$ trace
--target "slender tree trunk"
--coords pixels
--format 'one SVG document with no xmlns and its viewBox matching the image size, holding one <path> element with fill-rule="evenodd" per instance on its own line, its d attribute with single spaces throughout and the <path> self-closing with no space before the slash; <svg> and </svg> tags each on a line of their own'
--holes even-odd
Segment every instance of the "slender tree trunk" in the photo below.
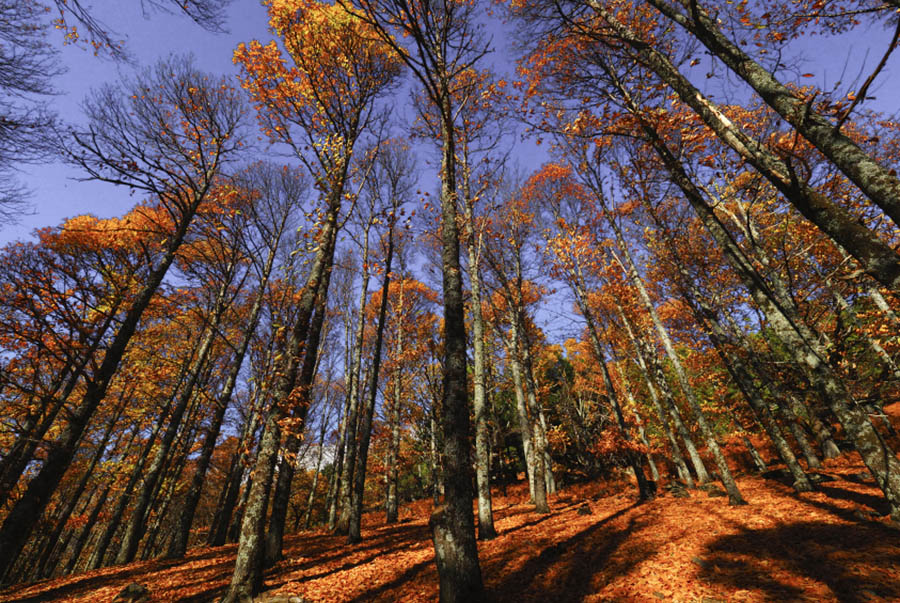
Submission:
<svg viewBox="0 0 900 603">
<path fill-rule="evenodd" d="M 237 449 L 230 459 L 229 467 L 210 530 L 207 541 L 210 546 L 222 546 L 227 542 L 233 514 L 238 502 L 239 494 L 250 443 L 258 430 L 262 417 L 262 397 L 260 393 L 260 389 L 256 389 L 256 400 L 251 406 L 250 412 L 243 425 Z"/>
<path fill-rule="evenodd" d="M 326 386 L 323 415 L 319 435 L 319 445 L 314 474 L 303 517 L 303 524 L 305 529 L 309 529 L 311 524 L 312 511 L 318 484 L 325 445 L 325 441 L 328 424 L 328 417 L 331 406 L 331 395 L 330 378 Z M 298 515 L 295 521 L 295 532 L 299 527 L 300 520 Z"/>
<path fill-rule="evenodd" d="M 343 412 L 339 414 L 339 427 L 337 441 L 336 459 L 333 464 L 333 470 L 329 482 L 329 486 L 326 500 L 327 518 L 327 529 L 334 531 L 336 527 L 339 496 L 345 456 L 347 451 L 347 437 L 351 399 L 347 394 L 344 403 Z M 351 379 L 349 368 L 351 364 L 350 360 L 354 352 L 351 342 L 351 322 L 348 318 L 345 322 L 345 341 L 346 345 L 345 362 L 345 378 L 348 393 Z"/>
<path fill-rule="evenodd" d="M 576 264 L 566 270 L 569 277 L 568 281 L 575 295 L 576 303 L 586 323 L 589 337 L 596 362 L 600 366 L 606 392 L 616 418 L 617 425 L 624 440 L 631 440 L 624 418 L 618 396 L 613 385 L 602 344 L 600 340 L 597 323 L 593 313 L 587 302 L 586 290 L 580 265 Z M 641 500 L 653 499 L 654 495 L 647 481 L 638 457 L 629 451 L 628 460 L 635 475 Z M 647 454 L 654 476 L 654 480 L 658 480 L 658 472 L 652 460 Z M 638 421 L 642 441 L 647 445 L 643 429 Z M 630 393 L 626 391 L 630 398 Z"/>
<path fill-rule="evenodd" d="M 797 363 L 805 368 L 810 381 L 842 425 L 890 504 L 892 517 L 900 520 L 900 462 L 891 448 L 869 420 L 865 410 L 855 404 L 846 404 L 854 399 L 822 359 L 826 356 L 818 341 L 811 337 L 800 321 L 786 313 L 788 309 L 778 304 L 758 275 L 714 213 L 705 202 L 702 195 L 651 126 L 642 121 L 641 126 L 671 175 L 712 236 L 723 251 L 737 274 L 757 305 L 766 317 L 778 338 L 783 342 Z"/>
<path fill-rule="evenodd" d="M 190 530 L 217 439 L 251 341 L 259 323 L 267 286 L 276 256 L 277 249 L 286 221 L 282 221 L 271 246 L 261 273 L 257 291 L 241 341 L 234 355 L 226 383 L 218 397 L 216 411 L 208 430 L 200 456 L 197 461 L 191 484 L 184 503 L 176 532 L 166 556 L 170 558 L 182 558 L 187 550 Z"/>
<path fill-rule="evenodd" d="M 48 577 L 45 571 L 49 568 L 51 572 L 56 565 L 59 558 L 64 552 L 65 545 L 57 546 L 68 521 L 75 509 L 78 501 L 86 489 L 90 478 L 94 476 L 94 471 L 107 450 L 106 449 L 116 424 L 133 393 L 133 389 L 127 394 L 123 389 L 118 402 L 118 406 L 106 427 L 104 434 L 83 474 L 74 490 L 69 496 L 56 522 L 54 529 L 49 533 L 48 540 L 49 544 L 35 566 L 33 574 L 36 577 Z M 113 446 L 114 449 L 118 444 L 118 440 Z M 52 555 L 55 548 L 56 556 Z"/>
<path fill-rule="evenodd" d="M 726 313 L 725 317 L 733 338 L 742 341 L 746 352 L 745 356 L 757 374 L 766 381 L 766 385 L 775 397 L 783 401 L 780 407 L 783 412 L 788 412 L 793 419 L 792 425 L 796 425 L 797 421 L 803 421 L 808 424 L 826 458 L 835 458 L 841 454 L 839 449 L 834 441 L 828 428 L 819 418 L 816 412 L 802 404 L 794 394 L 784 388 L 759 360 L 756 353 L 732 317 Z"/>
<path fill-rule="evenodd" d="M 438 422 L 436 414 L 436 409 L 433 405 L 430 413 L 430 455 L 432 479 L 432 496 L 434 507 L 437 508 L 443 495 L 443 472 L 440 463 L 438 451 Z"/>
<path fill-rule="evenodd" d="M 398 522 L 399 506 L 398 498 L 400 427 L 401 383 L 403 376 L 401 361 L 403 352 L 403 334 L 402 330 L 403 310 L 403 282 L 401 278 L 398 282 L 398 302 L 395 314 L 398 323 L 394 355 L 396 365 L 392 378 L 392 400 L 389 412 L 390 438 L 386 466 L 386 480 L 387 484 L 386 501 L 386 523 L 390 524 Z"/>
<path fill-rule="evenodd" d="M 873 287 L 869 287 L 868 290 L 869 295 L 878 308 L 882 311 L 895 326 L 900 326 L 900 320 L 894 311 L 877 288 Z"/>
<path fill-rule="evenodd" d="M 349 409 L 349 397 L 345 397 L 345 403 L 343 411 L 338 417 L 340 425 L 337 440 L 336 458 L 333 464 L 333 469 L 329 481 L 329 485 L 326 499 L 327 521 L 327 526 L 329 530 L 334 530 L 337 518 L 337 506 L 340 484 L 340 478 L 342 473 L 346 448 L 345 436 L 347 424 L 347 412 Z"/>
<path fill-rule="evenodd" d="M 675 91 L 679 98 L 695 112 L 718 137 L 773 184 L 796 209 L 855 258 L 863 270 L 889 289 L 896 290 L 900 287 L 900 255 L 874 233 L 860 223 L 846 210 L 811 188 L 796 176 L 792 166 L 743 132 L 725 116 L 724 112 L 707 98 L 681 74 L 666 56 L 642 41 L 613 15 L 598 0 L 588 0 L 590 5 L 605 21 L 633 50 L 635 58 L 652 70 Z M 798 99 L 791 93 L 785 95 L 785 102 L 794 102 Z M 652 0 L 654 5 L 662 12 L 664 3 Z"/>
<path fill-rule="evenodd" d="M 821 468 L 821 462 L 811 444 L 803 428 L 798 421 L 798 418 L 783 404 L 779 404 L 778 409 L 797 443 L 807 463 L 808 469 Z"/>
<path fill-rule="evenodd" d="M 516 412 L 525 460 L 526 476 L 529 486 L 529 497 L 532 504 L 536 503 L 535 486 L 535 464 L 532 431 L 526 405 L 523 371 L 520 363 L 515 355 L 512 344 L 508 342 L 507 347 L 508 365 L 512 374 L 514 390 L 516 399 Z"/>
<path fill-rule="evenodd" d="M 359 375 L 364 335 L 365 309 L 369 276 L 368 268 L 369 248 L 369 223 L 364 230 L 363 265 L 360 299 L 357 316 L 355 340 L 349 374 L 349 378 L 347 423 L 345 429 L 344 459 L 338 492 L 340 515 L 335 526 L 335 532 L 345 535 L 349 529 L 351 506 L 350 500 L 356 461 L 358 434 L 359 410 L 360 402 L 364 393 L 359 386 L 360 382 Z"/>
<path fill-rule="evenodd" d="M 636 408 L 633 408 L 632 414 L 638 429 L 639 438 L 643 446 L 647 448 L 646 460 L 650 469 L 653 481 L 658 484 L 660 477 L 659 471 L 650 451 L 650 443 L 647 437 L 645 429 L 639 413 Z M 631 393 L 626 391 L 630 404 L 634 407 L 636 403 Z"/>
<path fill-rule="evenodd" d="M 510 360 L 514 375 L 518 373 L 523 392 L 525 416 L 524 429 L 529 433 L 531 442 L 532 475 L 534 486 L 533 497 L 535 509 L 538 513 L 549 513 L 549 507 L 547 499 L 546 475 L 544 449 L 539 431 L 540 427 L 537 416 L 537 404 L 533 381 L 530 375 L 531 365 L 523 360 L 527 343 L 522 341 L 521 330 L 521 322 L 516 311 L 510 310 Z M 526 448 L 526 456 L 530 452 Z"/>
<path fill-rule="evenodd" d="M 680 262 L 670 231 L 658 216 L 655 210 L 646 198 L 641 198 L 643 205 L 663 234 L 670 257 L 679 274 L 678 285 L 684 298 L 699 324 L 703 327 L 727 370 L 747 401 L 751 406 L 769 438 L 773 443 L 777 452 L 788 468 L 794 480 L 793 488 L 799 492 L 810 492 L 813 487 L 797 460 L 761 393 L 755 384 L 753 375 L 740 356 L 731 352 L 727 347 L 728 335 L 724 326 L 720 323 L 717 312 L 696 285 L 691 275 Z"/>
<path fill-rule="evenodd" d="M 80 530 L 78 534 L 63 573 L 68 575 L 73 573 L 80 559 L 82 551 L 88 542 L 93 526 L 95 525 L 100 515 L 101 511 L 105 508 L 105 504 L 112 486 L 112 482 L 108 482 L 105 486 L 96 501 L 84 525 Z"/>
<path fill-rule="evenodd" d="M 84 397 L 69 415 L 68 423 L 52 446 L 42 467 L 7 516 L 0 530 L 0 550 L 4 551 L 0 559 L 0 584 L 14 563 L 77 452 L 78 444 L 90 420 L 104 399 L 110 383 L 115 374 L 140 321 L 173 261 L 186 233 L 193 210 L 182 221 L 171 238 L 167 250 L 158 266 L 150 272 L 133 304 L 126 313 L 104 355 L 103 360 L 93 377 L 86 385 Z"/>
<path fill-rule="evenodd" d="M 132 472 L 126 485 L 121 494 L 101 536 L 91 555 L 88 565 L 89 569 L 97 569 L 103 566 L 105 555 L 118 529 L 134 490 L 143 473 L 144 467 L 149 459 L 157 436 L 164 422 L 161 420 L 155 423 L 152 431 Z"/>
<path fill-rule="evenodd" d="M 694 487 L 693 481 L 677 440 L 666 418 L 666 413 L 661 402 L 660 397 L 646 364 L 643 354 L 635 338 L 630 325 L 621 309 L 617 308 L 630 341 L 635 352 L 634 356 L 647 387 L 652 402 L 657 413 L 657 417 L 670 444 L 674 464 L 679 477 L 690 489 Z M 702 461 L 697 455 L 697 459 L 702 467 Z"/>
<path fill-rule="evenodd" d="M 463 188 L 465 219 L 469 229 L 466 244 L 470 283 L 473 349 L 473 406 L 475 421 L 475 454 L 476 482 L 478 497 L 478 539 L 487 540 L 495 538 L 497 534 L 493 521 L 490 482 L 490 471 L 488 417 L 486 399 L 485 368 L 484 321 L 482 309 L 480 258 L 481 235 L 476 225 L 472 206 L 474 202 L 471 194 L 468 164 L 464 164 Z"/>
<path fill-rule="evenodd" d="M 316 305 L 309 329 L 308 339 L 305 344 L 305 351 L 303 362 L 293 395 L 296 399 L 291 410 L 291 418 L 294 424 L 285 444 L 281 462 L 272 497 L 272 506 L 266 538 L 264 560 L 264 565 L 269 568 L 282 558 L 283 540 L 291 491 L 291 487 L 296 465 L 296 459 L 302 439 L 302 433 L 311 401 L 311 391 L 318 367 L 319 347 L 327 313 L 327 297 L 332 272 L 330 268 L 325 271 L 320 282 Z"/>
<path fill-rule="evenodd" d="M 637 269 L 629 248 L 619 226 L 606 209 L 604 200 L 600 196 L 596 197 L 604 207 L 604 213 L 613 232 L 618 246 L 625 259 L 623 268 L 639 294 L 639 298 L 651 319 L 681 388 L 686 397 L 709 450 L 715 461 L 720 474 L 720 479 L 728 495 L 730 504 L 735 505 L 746 504 L 732 476 L 725 457 L 720 448 L 711 427 L 707 421 L 695 391 L 689 381 L 667 330 L 660 319 Z"/>
<path fill-rule="evenodd" d="M 348 543 L 352 544 L 361 541 L 361 519 L 367 467 L 368 450 L 370 441 L 372 424 L 377 395 L 383 343 L 383 338 L 386 319 L 392 264 L 394 252 L 394 230 L 397 217 L 396 199 L 394 209 L 391 215 L 388 236 L 388 244 L 384 268 L 384 277 L 373 351 L 373 356 L 368 387 L 369 399 L 363 413 L 359 427 L 359 447 L 354 476 L 354 486 L 351 492 L 351 510 L 348 531 Z"/>
<path fill-rule="evenodd" d="M 597 359 L 600 364 L 607 395 L 616 418 L 617 425 L 624 440 L 631 441 L 632 439 L 627 427 L 618 397 L 614 387 L 604 355 L 598 339 L 597 344 Z M 638 456 L 629 450 L 627 457 L 635 476 L 637 482 L 640 500 L 648 500 L 653 498 L 654 494 L 647 480 Z"/>
<path fill-rule="evenodd" d="M 247 503 L 243 513 L 240 537 L 233 576 L 223 603 L 233 603 L 251 597 L 261 590 L 263 577 L 265 514 L 276 466 L 280 436 L 279 421 L 285 416 L 295 399 L 295 387 L 304 351 L 303 347 L 307 340 L 320 283 L 332 266 L 338 227 L 337 220 L 343 194 L 343 185 L 331 190 L 326 216 L 320 232 L 319 246 L 297 306 L 297 315 L 278 369 L 272 406 L 265 424 L 254 468 Z"/>
<path fill-rule="evenodd" d="M 130 519 L 126 527 L 116 561 L 120 564 L 128 563 L 134 560 L 141 539 L 147 526 L 146 522 L 153 492 L 157 486 L 164 469 L 186 410 L 194 395 L 194 391 L 201 375 L 207 364 L 212 349 L 221 315 L 224 310 L 223 298 L 225 293 L 224 286 L 217 295 L 215 309 L 208 325 L 204 330 L 201 343 L 194 365 L 186 382 L 183 386 L 170 417 L 168 425 L 145 476 Z"/>
</svg>

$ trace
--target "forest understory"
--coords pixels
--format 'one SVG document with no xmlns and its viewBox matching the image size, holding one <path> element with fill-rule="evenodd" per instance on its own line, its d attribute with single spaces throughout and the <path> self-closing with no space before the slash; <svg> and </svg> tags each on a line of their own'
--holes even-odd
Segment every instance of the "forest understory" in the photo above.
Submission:
<svg viewBox="0 0 900 603">
<path fill-rule="evenodd" d="M 539 515 L 528 501 L 528 485 L 522 482 L 493 490 L 496 539 L 479 542 L 479 556 L 488 597 L 496 601 L 668 601 L 713 603 L 721 601 L 826 601 L 855 602 L 900 600 L 900 527 L 890 521 L 888 505 L 856 453 L 849 452 L 809 472 L 817 491 L 796 494 L 782 465 L 771 464 L 768 473 L 756 473 L 741 443 L 725 447 L 747 506 L 730 506 L 718 484 L 687 491 L 674 482 L 661 481 L 656 499 L 639 504 L 632 480 L 605 480 L 569 485 L 550 497 L 551 513 Z M 283 560 L 265 574 L 265 591 L 255 602 L 286 602 L 293 596 L 304 602 L 435 601 L 438 597 L 438 580 L 428 520 L 433 504 L 427 499 L 402 506 L 399 524 L 385 525 L 383 512 L 369 512 L 363 518 L 362 542 L 347 546 L 345 537 L 321 529 L 300 532 L 285 538 Z M 183 560 L 139 562 L 26 585 L 15 585 L 0 592 L 0 602 L 108 602 L 131 583 L 147 586 L 150 602 L 202 602 L 219 600 L 226 592 L 233 569 L 236 545 L 191 549 Z M 885 408 L 895 428 L 900 428 L 900 402 Z M 768 452 L 767 461 L 776 455 L 758 438 L 759 449 Z"/>
</svg>

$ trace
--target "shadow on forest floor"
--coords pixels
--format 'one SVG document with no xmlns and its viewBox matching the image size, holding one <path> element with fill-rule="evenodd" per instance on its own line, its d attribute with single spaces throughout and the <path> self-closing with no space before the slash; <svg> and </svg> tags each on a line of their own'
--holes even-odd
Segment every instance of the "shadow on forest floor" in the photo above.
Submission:
<svg viewBox="0 0 900 603">
<path fill-rule="evenodd" d="M 705 546 L 704 563 L 700 576 L 705 580 L 723 585 L 730 589 L 759 591 L 769 600 L 785 601 L 801 599 L 806 594 L 802 584 L 795 577 L 801 576 L 826 586 L 835 599 L 844 602 L 869 601 L 876 597 L 900 601 L 900 576 L 897 572 L 898 556 L 898 532 L 881 524 L 852 525 L 817 522 L 798 522 L 786 526 L 756 530 L 746 530 L 718 538 Z"/>
<path fill-rule="evenodd" d="M 870 480 L 861 479 L 861 464 L 845 457 L 828 462 L 823 471 L 833 479 L 819 485 L 816 492 L 800 494 L 776 480 L 746 474 L 737 481 L 750 506 L 730 507 L 722 501 L 692 490 L 689 498 L 676 498 L 662 489 L 658 499 L 638 505 L 634 485 L 626 481 L 572 485 L 551 498 L 551 514 L 536 514 L 527 502 L 527 485 L 510 486 L 508 497 L 494 497 L 496 539 L 479 542 L 479 555 L 486 588 L 491 600 L 515 602 L 596 600 L 765 601 L 816 600 L 854 603 L 875 600 L 900 600 L 900 533 L 878 518 L 888 508 Z M 362 542 L 348 546 L 344 537 L 321 531 L 302 532 L 285 538 L 285 559 L 266 572 L 266 594 L 300 595 L 311 601 L 434 601 L 439 593 L 428 521 L 431 502 L 420 501 L 404 508 L 405 522 L 385 527 L 382 514 L 367 514 Z M 17 585 L 0 593 L 0 602 L 108 602 L 131 581 L 147 585 L 156 601 L 201 603 L 220 599 L 229 584 L 237 547 L 227 547 L 194 549 L 183 561 L 149 561 L 28 585 Z"/>
</svg>

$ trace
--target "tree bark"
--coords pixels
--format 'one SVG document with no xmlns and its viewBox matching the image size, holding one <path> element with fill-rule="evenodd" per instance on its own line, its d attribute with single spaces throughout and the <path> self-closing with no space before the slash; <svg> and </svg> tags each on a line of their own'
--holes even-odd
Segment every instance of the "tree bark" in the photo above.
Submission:
<svg viewBox="0 0 900 603">
<path fill-rule="evenodd" d="M 677 440 L 666 418 L 666 414 L 658 392 L 647 366 L 642 350 L 635 337 L 630 324 L 621 308 L 617 307 L 617 311 L 634 350 L 634 355 L 657 413 L 657 417 L 670 443 L 673 460 L 679 477 L 688 488 L 693 488 L 694 484 L 689 470 L 682 454 Z M 700 466 L 705 471 L 702 461 L 697 453 L 695 467 Z M 691 443 L 691 449 L 693 445 L 688 433 L 688 439 Z"/>
<path fill-rule="evenodd" d="M 277 372 L 272 406 L 265 424 L 251 482 L 248 501 L 242 517 L 241 530 L 234 573 L 223 603 L 234 603 L 257 594 L 262 587 L 263 567 L 265 515 L 276 464 L 281 432 L 279 422 L 287 413 L 295 397 L 295 387 L 317 297 L 320 283 L 332 266 L 338 227 L 338 215 L 343 194 L 343 185 L 331 189 L 327 210 L 319 238 L 319 246 L 297 306 L 297 315 Z"/>
<path fill-rule="evenodd" d="M 883 492 L 891 508 L 892 517 L 900 520 L 900 462 L 886 441 L 870 422 L 865 411 L 857 405 L 848 405 L 846 401 L 853 399 L 842 383 L 833 373 L 823 360 L 825 356 L 818 341 L 811 337 L 795 317 L 785 314 L 787 310 L 776 302 L 764 283 L 712 210 L 705 202 L 702 195 L 684 171 L 683 167 L 659 138 L 654 129 L 637 114 L 642 128 L 672 177 L 725 255 L 780 340 L 784 342 L 797 363 L 805 368 L 811 383 L 840 422 Z"/>
<path fill-rule="evenodd" d="M 362 350 L 364 339 L 365 306 L 367 301 L 369 274 L 368 270 L 370 221 L 365 227 L 364 236 L 361 291 L 356 326 L 356 331 L 349 373 L 348 399 L 349 403 L 344 431 L 344 459 L 338 491 L 340 514 L 335 526 L 335 532 L 346 535 L 349 528 L 351 505 L 350 499 L 356 463 L 360 401 L 365 392 L 359 387 Z"/>
<path fill-rule="evenodd" d="M 773 73 L 764 68 L 738 46 L 726 37 L 707 12 L 696 0 L 680 0 L 680 4 L 686 8 L 687 14 L 660 0 L 648 0 L 659 12 L 688 31 L 711 52 L 757 92 L 761 98 L 837 167 L 898 226 L 900 226 L 900 184 L 895 171 L 889 170 L 877 162 L 824 116 L 815 110 L 810 101 L 804 99 L 776 79 Z"/>
<path fill-rule="evenodd" d="M 386 466 L 386 523 L 390 524 L 398 522 L 399 508 L 398 494 L 399 480 L 400 414 L 400 408 L 402 399 L 401 390 L 401 382 L 403 378 L 403 373 L 401 361 L 403 352 L 403 334 L 402 329 L 404 301 L 403 290 L 403 281 L 401 278 L 398 282 L 398 302 L 395 315 L 398 324 L 395 345 L 394 356 L 396 364 L 392 377 L 392 393 L 389 415 L 390 438 Z"/>
<path fill-rule="evenodd" d="M 384 267 L 384 276 L 373 350 L 373 358 L 369 373 L 368 393 L 369 397 L 360 420 L 358 439 L 359 446 L 354 474 L 354 481 L 351 496 L 350 518 L 348 528 L 348 543 L 352 544 L 361 541 L 361 519 L 367 469 L 367 462 L 373 417 L 378 391 L 378 385 L 386 320 L 391 273 L 394 251 L 394 231 L 397 218 L 396 200 L 394 200 L 394 207 L 390 219 L 387 250 Z"/>
<path fill-rule="evenodd" d="M 859 222 L 846 210 L 811 188 L 794 174 L 793 167 L 747 135 L 728 119 L 718 106 L 707 98 L 681 74 L 666 56 L 641 40 L 596 0 L 588 0 L 589 4 L 636 54 L 635 58 L 652 70 L 673 89 L 680 99 L 695 112 L 720 139 L 772 183 L 796 209 L 855 258 L 864 271 L 888 288 L 894 290 L 900 289 L 900 255 L 871 231 Z M 654 1 L 659 9 L 663 3 Z"/>
<path fill-rule="evenodd" d="M 435 511 L 430 522 L 440 583 L 440 599 L 442 603 L 476 601 L 483 598 L 483 584 L 479 562 L 471 497 L 470 428 L 466 365 L 466 334 L 456 205 L 457 197 L 456 162 L 453 116 L 448 89 L 443 89 L 440 106 L 442 151 L 441 162 L 441 255 L 444 314 L 444 357 L 443 398 L 441 408 L 443 447 L 442 461 L 445 492 L 444 505 Z"/>
<path fill-rule="evenodd" d="M 327 297 L 332 272 L 330 268 L 325 271 L 319 285 L 319 291 L 307 341 L 301 371 L 295 387 L 296 402 L 291 410 L 291 417 L 294 424 L 285 444 L 283 453 L 272 497 L 272 505 L 266 537 L 266 548 L 264 556 L 264 565 L 269 568 L 282 558 L 283 540 L 291 491 L 291 485 L 295 471 L 297 454 L 302 440 L 302 433 L 311 401 L 311 392 L 318 366 L 319 348 L 327 312 Z"/>
<path fill-rule="evenodd" d="M 466 239 L 466 248 L 470 283 L 473 349 L 473 406 L 475 422 L 475 461 L 478 504 L 478 539 L 487 540 L 495 538 L 497 534 L 493 521 L 490 481 L 490 470 L 488 420 L 488 410 L 486 402 L 484 326 L 482 307 L 480 261 L 480 247 L 481 235 L 477 232 L 473 209 L 474 200 L 471 195 L 468 169 L 468 165 L 464 165 L 463 188 L 463 202 L 464 216 L 469 229 Z"/>
<path fill-rule="evenodd" d="M 159 265 L 150 272 L 133 305 L 129 308 L 104 355 L 102 363 L 86 386 L 82 401 L 70 414 L 70 420 L 56 441 L 52 443 L 45 462 L 40 470 L 11 510 L 0 529 L 0 549 L 4 552 L 0 559 L 0 584 L 17 558 L 75 455 L 80 440 L 90 420 L 104 399 L 109 386 L 144 313 L 164 278 L 187 232 L 188 227 L 201 197 L 178 226 Z"/>
<path fill-rule="evenodd" d="M 210 356 L 220 320 L 225 308 L 224 299 L 228 286 L 224 282 L 216 295 L 215 306 L 208 325 L 204 327 L 197 356 L 187 380 L 183 385 L 169 419 L 169 423 L 145 476 L 130 519 L 125 530 L 116 560 L 120 564 L 128 563 L 134 560 L 141 539 L 146 529 L 146 522 L 152 496 L 168 460 L 170 450 L 174 442 L 186 410 L 194 395 L 195 388 Z"/>
</svg>

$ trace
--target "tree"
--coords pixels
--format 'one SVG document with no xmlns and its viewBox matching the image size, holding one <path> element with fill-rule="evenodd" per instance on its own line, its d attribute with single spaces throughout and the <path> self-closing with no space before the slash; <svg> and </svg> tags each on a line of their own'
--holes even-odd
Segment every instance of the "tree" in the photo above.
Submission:
<svg viewBox="0 0 900 603">
<path fill-rule="evenodd" d="M 484 596 L 470 498 L 469 434 L 470 430 L 466 369 L 466 337 L 460 261 L 460 242 L 457 218 L 457 164 L 453 88 L 459 75 L 475 65 L 488 51 L 476 27 L 477 9 L 473 3 L 454 0 L 441 3 L 392 0 L 363 0 L 352 4 L 359 7 L 363 19 L 371 25 L 385 43 L 391 44 L 413 73 L 440 117 L 441 155 L 441 263 L 444 310 L 444 364 L 442 408 L 446 505 L 437 509 L 431 520 L 440 584 L 441 601 L 474 601 Z M 394 36 L 395 32 L 409 39 L 411 49 L 403 48 Z M 350 2 L 340 0 L 342 5 L 349 8 Z"/>
<path fill-rule="evenodd" d="M 540 80 L 554 71 L 554 64 L 579 65 L 580 69 L 592 72 L 586 79 L 581 72 L 559 71 L 560 80 L 586 85 L 596 93 L 599 79 L 604 78 L 599 62 L 606 62 L 614 69 L 624 68 L 628 73 L 627 79 L 633 79 L 639 74 L 628 66 L 640 65 L 643 77 L 655 76 L 726 145 L 761 174 L 805 217 L 817 226 L 858 261 L 861 269 L 886 287 L 896 289 L 900 283 L 900 256 L 882 236 L 858 221 L 848 209 L 832 200 L 814 186 L 809 177 L 799 174 L 791 158 L 793 150 L 773 148 L 751 137 L 742 126 L 730 118 L 727 111 L 705 95 L 680 71 L 676 62 L 668 53 L 673 43 L 669 34 L 661 34 L 668 43 L 668 47 L 654 37 L 656 32 L 646 25 L 654 22 L 648 7 L 629 2 L 614 6 L 589 0 L 576 2 L 556 3 L 513 4 L 533 23 L 557 37 L 562 26 L 564 42 L 548 46 L 529 57 L 533 93 L 540 87 Z M 639 12 L 648 16 L 640 23 L 631 18 Z M 796 108 L 798 102 L 793 94 L 785 101 Z M 654 89 L 653 95 L 659 97 L 661 89 Z M 876 171 L 870 160 L 865 163 Z M 835 131 L 834 137 L 845 138 Z"/>
<path fill-rule="evenodd" d="M 550 458 L 547 451 L 546 422 L 537 394 L 532 332 L 534 328 L 528 316 L 528 306 L 537 302 L 544 293 L 544 289 L 528 279 L 526 272 L 529 262 L 527 251 L 536 234 L 535 216 L 528 197 L 522 193 L 520 186 L 505 190 L 503 202 L 493 217 L 489 238 L 493 241 L 484 251 L 486 261 L 495 284 L 495 325 L 507 328 L 505 336 L 508 364 L 512 372 L 516 391 L 520 425 L 526 458 L 530 456 L 530 479 L 532 483 L 531 493 L 537 512 L 549 513 L 547 495 L 555 490 Z"/>
<path fill-rule="evenodd" d="M 309 169 L 324 200 L 324 209 L 314 224 L 313 241 L 314 257 L 278 362 L 271 406 L 264 426 L 242 522 L 235 570 L 225 601 L 233 601 L 258 593 L 262 585 L 265 519 L 281 435 L 280 421 L 297 408 L 300 425 L 304 422 L 318 342 L 313 313 L 324 311 L 340 220 L 339 216 L 358 140 L 368 130 L 377 97 L 391 86 L 400 69 L 392 48 L 375 38 L 358 19 L 334 5 L 306 1 L 288 4 L 273 2 L 269 4 L 270 25 L 282 40 L 293 66 L 289 67 L 275 41 L 265 46 L 256 41 L 238 47 L 234 57 L 246 73 L 242 81 L 257 105 L 259 118 L 268 136 L 291 147 Z"/>
<path fill-rule="evenodd" d="M 73 458 L 82 434 L 102 401 L 144 313 L 151 302 L 188 233 L 193 218 L 204 203 L 215 202 L 215 185 L 224 166 L 241 147 L 239 126 L 243 110 L 241 102 L 229 86 L 195 70 L 188 61 L 171 57 L 134 80 L 117 87 L 109 86 L 96 92 L 86 105 L 91 124 L 86 132 L 73 133 L 73 143 L 67 150 L 67 158 L 85 170 L 90 178 L 127 186 L 150 195 L 154 205 L 142 227 L 153 228 L 164 242 L 156 253 L 150 253 L 148 273 L 105 348 L 102 361 L 86 382 L 84 394 L 39 471 L 0 527 L 0 542 L 4 551 L 0 574 L 5 574 L 12 565 Z"/>
</svg>

